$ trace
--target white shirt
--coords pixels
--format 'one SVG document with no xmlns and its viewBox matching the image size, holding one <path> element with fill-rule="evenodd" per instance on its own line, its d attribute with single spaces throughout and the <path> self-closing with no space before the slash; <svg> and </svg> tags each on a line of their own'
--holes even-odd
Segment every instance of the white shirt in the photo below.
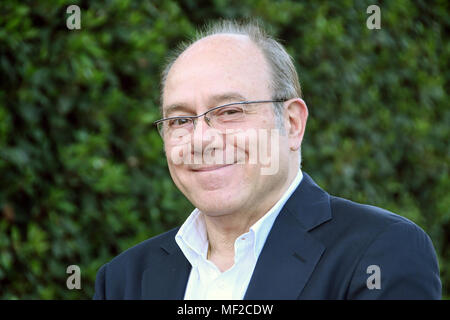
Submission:
<svg viewBox="0 0 450 320">
<path fill-rule="evenodd" d="M 196 209 L 194 210 L 180 228 L 175 237 L 175 240 L 185 256 L 192 266 L 185 293 L 184 300 L 196 299 L 201 300 L 215 299 L 220 300 L 226 300 L 230 299 L 237 300 L 243 299 L 255 267 L 256 263 L 275 220 L 284 205 L 291 195 L 301 182 L 303 176 L 300 169 L 295 178 L 287 190 L 275 205 L 249 229 L 249 232 L 243 234 L 237 238 L 234 244 L 235 253 L 233 266 L 224 272 L 221 272 L 214 263 L 207 259 L 207 253 L 209 245 L 207 235 L 206 226 L 203 213 Z"/>
</svg>

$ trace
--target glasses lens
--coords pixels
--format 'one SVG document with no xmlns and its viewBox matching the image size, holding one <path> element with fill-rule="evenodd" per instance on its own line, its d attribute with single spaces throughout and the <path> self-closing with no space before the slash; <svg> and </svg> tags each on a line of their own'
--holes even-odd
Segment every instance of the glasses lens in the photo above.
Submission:
<svg viewBox="0 0 450 320">
<path fill-rule="evenodd" d="M 180 143 L 184 143 L 184 138 L 189 135 L 192 131 L 193 127 L 193 119 L 189 118 L 177 117 L 178 118 L 168 119 L 157 123 L 158 131 L 163 139 L 167 142 L 176 144 Z"/>
<path fill-rule="evenodd" d="M 164 121 L 160 122 L 159 122 L 156 124 L 157 128 L 158 131 L 161 137 L 164 137 L 164 130 L 163 132 L 164 128 L 163 130 L 164 125 Z"/>
</svg>

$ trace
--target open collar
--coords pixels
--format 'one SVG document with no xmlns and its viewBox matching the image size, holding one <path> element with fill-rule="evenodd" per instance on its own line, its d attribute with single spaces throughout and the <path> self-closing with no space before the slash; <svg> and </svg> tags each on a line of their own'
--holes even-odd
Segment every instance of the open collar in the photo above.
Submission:
<svg viewBox="0 0 450 320">
<path fill-rule="evenodd" d="M 331 219 L 330 196 L 316 185 L 309 175 L 303 172 L 303 178 L 301 183 L 286 203 L 277 218 L 270 232 L 257 262 L 244 299 L 297 299 L 300 295 L 326 247 L 307 232 Z M 183 299 L 191 267 L 189 262 L 176 243 L 174 237 L 168 237 L 165 242 L 161 244 L 161 256 L 155 257 L 153 265 L 144 271 L 142 281 L 142 299 Z"/>
</svg>

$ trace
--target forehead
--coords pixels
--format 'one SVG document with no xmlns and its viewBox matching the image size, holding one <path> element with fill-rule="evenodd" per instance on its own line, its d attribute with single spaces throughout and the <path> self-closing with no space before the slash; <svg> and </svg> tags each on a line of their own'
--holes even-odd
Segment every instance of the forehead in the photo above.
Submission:
<svg viewBox="0 0 450 320">
<path fill-rule="evenodd" d="M 163 107 L 170 104 L 182 102 L 203 103 L 210 96 L 216 96 L 226 92 L 236 92 L 246 97 L 255 99 L 270 98 L 270 85 L 269 68 L 262 52 L 247 36 L 222 34 L 206 37 L 196 42 L 183 52 L 175 62 L 168 73 L 163 91 Z"/>
</svg>

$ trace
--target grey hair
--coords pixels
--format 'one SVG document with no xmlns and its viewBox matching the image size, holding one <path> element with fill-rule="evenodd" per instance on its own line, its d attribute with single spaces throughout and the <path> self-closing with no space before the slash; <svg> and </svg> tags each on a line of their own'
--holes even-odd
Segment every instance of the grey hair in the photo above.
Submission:
<svg viewBox="0 0 450 320">
<path fill-rule="evenodd" d="M 294 98 L 302 98 L 302 92 L 293 60 L 281 43 L 269 36 L 257 21 L 245 22 L 240 22 L 232 20 L 220 20 L 220 21 L 208 24 L 201 30 L 199 30 L 194 38 L 187 42 L 182 42 L 172 54 L 168 58 L 161 74 L 161 87 L 160 102 L 161 109 L 163 104 L 163 93 L 168 74 L 171 68 L 179 56 L 189 47 L 199 40 L 209 36 L 220 34 L 232 34 L 248 36 L 251 41 L 261 50 L 269 66 L 271 82 L 270 85 L 273 100 L 288 100 Z M 277 124 L 277 127 L 284 131 L 283 118 L 283 112 L 284 110 L 282 102 L 276 102 L 273 109 Z M 300 162 L 301 160 L 301 151 L 300 153 Z"/>
</svg>

